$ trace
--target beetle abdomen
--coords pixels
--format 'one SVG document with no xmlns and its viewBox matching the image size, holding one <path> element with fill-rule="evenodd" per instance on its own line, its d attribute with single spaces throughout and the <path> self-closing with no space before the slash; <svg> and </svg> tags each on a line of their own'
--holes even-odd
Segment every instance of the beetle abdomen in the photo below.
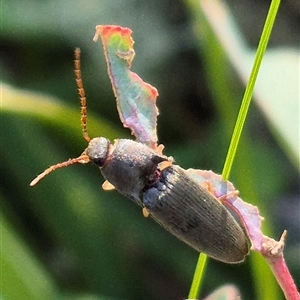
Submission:
<svg viewBox="0 0 300 300">
<path fill-rule="evenodd" d="M 247 237 L 241 227 L 228 211 L 214 196 L 188 176 L 185 170 L 176 165 L 172 165 L 162 171 L 159 180 L 149 189 L 144 193 L 143 202 L 148 211 L 154 219 L 169 231 L 183 241 L 198 251 L 203 252 L 215 259 L 228 263 L 237 263 L 243 261 L 249 250 L 249 246 Z"/>
</svg>

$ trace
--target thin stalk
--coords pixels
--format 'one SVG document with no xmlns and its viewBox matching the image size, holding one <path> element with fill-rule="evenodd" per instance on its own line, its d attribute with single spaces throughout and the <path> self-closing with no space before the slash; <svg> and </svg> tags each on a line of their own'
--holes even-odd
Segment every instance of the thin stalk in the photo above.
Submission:
<svg viewBox="0 0 300 300">
<path fill-rule="evenodd" d="M 255 84 L 258 74 L 263 57 L 266 49 L 278 10 L 281 0 L 272 0 L 257 50 L 254 62 L 242 101 L 242 102 L 233 133 L 224 165 L 222 173 L 223 180 L 228 180 L 229 176 L 236 153 L 237 149 L 248 112 L 252 97 Z M 195 299 L 199 297 L 200 292 L 201 282 L 203 281 L 202 277 L 204 273 L 204 269 L 206 265 L 207 256 L 201 252 L 196 267 L 194 275 L 189 294 L 189 299 Z"/>
<path fill-rule="evenodd" d="M 232 136 L 228 151 L 222 172 L 222 176 L 224 180 L 228 180 L 229 176 L 236 153 L 237 149 L 245 122 L 248 112 L 252 97 L 255 84 L 258 74 L 259 70 L 270 36 L 275 20 L 281 0 L 273 0 L 270 6 L 269 10 L 263 30 L 259 43 L 256 54 L 254 62 L 247 86 L 246 87 L 242 102 Z"/>
<path fill-rule="evenodd" d="M 200 253 L 196 267 L 193 280 L 188 297 L 188 299 L 194 299 L 196 294 L 197 296 L 199 293 L 200 288 L 203 281 L 203 277 L 207 260 L 207 255 Z"/>
</svg>

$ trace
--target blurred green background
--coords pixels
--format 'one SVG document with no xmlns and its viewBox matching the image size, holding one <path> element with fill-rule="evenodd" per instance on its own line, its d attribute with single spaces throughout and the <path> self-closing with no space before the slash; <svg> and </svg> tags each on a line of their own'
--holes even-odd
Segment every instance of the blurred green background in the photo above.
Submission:
<svg viewBox="0 0 300 300">
<path fill-rule="evenodd" d="M 181 299 L 187 296 L 198 254 L 149 219 L 143 218 L 140 208 L 115 192 L 104 192 L 101 188 L 103 179 L 98 169 L 90 165 L 77 165 L 55 172 L 33 188 L 28 185 L 34 177 L 50 165 L 78 156 L 87 146 L 81 135 L 79 102 L 73 72 L 73 52 L 75 47 L 80 47 L 82 52 L 82 74 L 88 101 L 88 130 L 91 137 L 131 138 L 129 131 L 123 128 L 119 120 L 112 91 L 106 69 L 103 52 L 99 45 L 92 42 L 95 26 L 99 24 L 117 24 L 132 28 L 136 54 L 132 69 L 158 89 L 160 95 L 157 103 L 159 108 L 158 131 L 160 142 L 165 145 L 165 154 L 173 156 L 178 164 L 186 168 L 211 169 L 221 174 L 232 131 L 244 90 L 244 82 L 205 16 L 198 1 L 161 0 L 143 1 L 133 0 L 79 1 L 29 1 L 24 2 L 4 0 L 2 4 L 1 49 L 1 79 L 2 83 L 1 120 L 1 299 L 101 299 L 144 300 Z M 258 206 L 265 219 L 263 226 L 265 233 L 277 239 L 285 228 L 289 231 L 285 252 L 286 261 L 298 286 L 300 285 L 299 158 L 287 140 L 278 129 L 284 127 L 295 113 L 286 98 L 280 98 L 268 109 L 272 115 L 272 106 L 279 108 L 287 120 L 281 125 L 276 124 L 277 116 L 268 119 L 258 103 L 253 103 L 233 168 L 231 177 L 243 199 Z M 226 282 L 239 287 L 243 299 L 284 299 L 266 263 L 257 253 L 251 253 L 243 264 L 232 266 L 210 260 L 205 275 L 202 298 Z M 268 1 L 229 1 L 230 19 L 242 33 L 249 51 L 253 53 L 258 42 L 268 8 Z M 291 0 L 282 4 L 269 47 L 270 51 L 299 50 L 299 13 Z M 277 85 L 291 92 L 294 88 L 285 72 L 273 72 L 274 62 L 265 63 L 265 73 L 261 74 L 263 87 L 270 88 L 264 80 L 273 76 Z M 210 10 L 209 14 L 219 20 L 223 13 L 218 10 Z M 299 117 L 297 122 L 286 132 L 299 131 Z M 299 72 L 286 71 L 299 83 Z"/>
</svg>

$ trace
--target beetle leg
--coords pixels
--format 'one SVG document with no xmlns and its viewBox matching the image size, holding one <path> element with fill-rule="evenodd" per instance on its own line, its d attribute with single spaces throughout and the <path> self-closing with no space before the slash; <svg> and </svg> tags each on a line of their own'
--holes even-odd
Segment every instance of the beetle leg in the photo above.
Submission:
<svg viewBox="0 0 300 300">
<path fill-rule="evenodd" d="M 207 181 L 204 182 L 200 184 L 203 188 L 207 190 L 212 194 L 215 196 L 213 184 L 211 182 Z"/>
<path fill-rule="evenodd" d="M 145 206 L 144 208 L 143 206 L 142 210 L 143 216 L 147 218 L 148 216 L 149 218 L 150 213 Z"/>
<path fill-rule="evenodd" d="M 106 180 L 102 185 L 103 190 L 108 191 L 116 189 L 115 188 L 110 182 Z"/>
<path fill-rule="evenodd" d="M 237 190 L 233 190 L 235 191 L 230 191 L 229 193 L 222 195 L 216 198 L 220 201 L 223 202 L 225 200 L 226 202 L 226 199 L 232 197 L 234 198 L 238 196 L 239 195 L 239 191 Z"/>
<path fill-rule="evenodd" d="M 160 170 L 164 170 L 165 168 L 170 167 L 173 163 L 173 161 L 167 160 L 169 161 L 164 161 L 160 163 L 159 164 L 158 166 Z"/>
</svg>

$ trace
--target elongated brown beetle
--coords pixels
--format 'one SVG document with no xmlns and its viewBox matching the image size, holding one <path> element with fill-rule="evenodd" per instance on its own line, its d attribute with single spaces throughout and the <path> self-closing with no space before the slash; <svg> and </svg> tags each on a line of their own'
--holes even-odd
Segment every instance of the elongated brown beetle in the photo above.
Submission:
<svg viewBox="0 0 300 300">
<path fill-rule="evenodd" d="M 210 193 L 190 178 L 185 170 L 176 165 L 169 166 L 161 171 L 158 167 L 159 163 L 167 160 L 165 156 L 160 156 L 143 144 L 130 140 L 117 140 L 113 147 L 106 138 L 93 138 L 85 151 L 90 160 L 99 167 L 103 175 L 120 193 L 134 201 L 149 212 L 152 218 L 177 237 L 198 251 L 203 252 L 218 260 L 230 263 L 235 263 L 243 261 L 245 256 L 249 252 L 247 239 L 243 230 L 225 207 Z"/>
<path fill-rule="evenodd" d="M 249 251 L 250 242 L 241 223 L 236 221 L 227 208 L 206 188 L 202 186 L 191 177 L 188 172 L 177 165 L 173 165 L 173 159 L 161 154 L 161 148 L 158 147 L 154 149 L 141 142 L 125 139 L 115 140 L 114 145 L 105 137 L 89 138 L 86 128 L 86 100 L 81 78 L 79 55 L 78 48 L 75 52 L 75 71 L 77 84 L 81 101 L 81 106 L 83 130 L 83 136 L 89 143 L 82 155 L 78 157 L 50 167 L 32 181 L 30 185 L 34 185 L 45 176 L 56 169 L 68 166 L 75 163 L 84 163 L 91 162 L 100 168 L 101 172 L 107 181 L 104 185 L 104 189 L 114 188 L 119 192 L 130 199 L 143 208 L 146 213 L 151 215 L 153 219 L 178 238 L 196 250 L 205 253 L 214 259 L 228 263 L 237 263 L 242 262 Z M 97 30 L 102 31 L 108 32 L 113 31 L 119 34 L 123 32 L 124 28 L 111 26 L 97 26 Z M 128 51 L 116 52 L 116 56 L 127 59 L 129 55 L 134 56 L 133 48 Z M 132 33 L 127 28 L 125 34 Z M 130 56 L 130 63 L 133 58 Z"/>
</svg>

